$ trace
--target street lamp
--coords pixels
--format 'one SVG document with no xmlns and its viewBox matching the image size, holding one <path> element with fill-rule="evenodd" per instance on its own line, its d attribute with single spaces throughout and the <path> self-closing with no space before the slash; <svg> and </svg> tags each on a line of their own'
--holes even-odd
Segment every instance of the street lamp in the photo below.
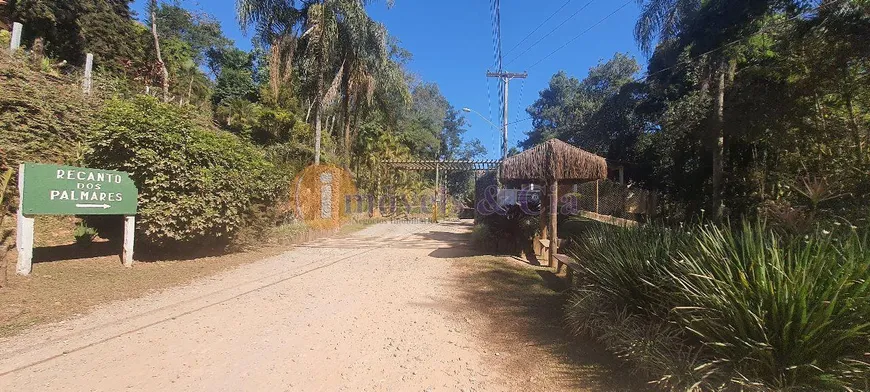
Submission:
<svg viewBox="0 0 870 392">
<path fill-rule="evenodd" d="M 502 151 L 503 149 L 502 159 L 507 159 L 507 122 L 505 121 L 503 137 L 502 142 Z M 497 130 L 500 128 L 497 126 L 480 113 L 470 108 L 465 107 L 461 109 L 465 112 L 478 114 L 477 115 L 492 126 L 492 128 Z"/>
<path fill-rule="evenodd" d="M 484 116 L 480 113 L 472 109 L 465 107 L 461 109 L 467 113 L 474 113 L 481 117 L 482 119 L 491 125 L 494 129 L 498 129 L 498 127 Z"/>
</svg>

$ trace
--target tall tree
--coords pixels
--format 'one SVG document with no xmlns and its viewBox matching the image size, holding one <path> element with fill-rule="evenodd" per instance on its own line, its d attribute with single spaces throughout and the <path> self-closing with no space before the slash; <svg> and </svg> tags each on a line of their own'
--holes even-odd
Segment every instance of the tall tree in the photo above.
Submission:
<svg viewBox="0 0 870 392">
<path fill-rule="evenodd" d="M 322 120 L 326 106 L 331 105 L 333 100 L 339 97 L 343 76 L 347 76 L 345 86 L 349 86 L 355 79 L 359 85 L 373 83 L 372 67 L 365 67 L 363 62 L 356 63 L 359 53 L 375 54 L 386 52 L 385 30 L 381 30 L 379 25 L 372 21 L 364 7 L 374 1 L 368 0 L 320 0 L 309 3 L 305 10 L 305 33 L 301 36 L 307 41 L 304 56 L 311 66 L 305 68 L 313 82 L 313 104 L 315 128 L 315 164 L 319 164 L 321 152 L 320 144 L 323 129 Z M 372 37 L 381 51 L 373 51 L 370 44 Z M 345 146 L 345 152 L 349 151 L 349 141 Z M 358 51 L 363 47 L 369 47 L 363 52 Z M 352 48 L 344 52 L 342 48 Z"/>
<path fill-rule="evenodd" d="M 591 68 L 583 81 L 569 76 L 563 70 L 553 76 L 548 87 L 540 92 L 540 97 L 526 110 L 533 121 L 534 129 L 527 133 L 527 139 L 520 143 L 524 148 L 529 148 L 551 138 L 557 137 L 580 146 L 585 149 L 606 155 L 615 140 L 623 140 L 622 136 L 638 131 L 635 124 L 630 124 L 631 111 L 636 100 L 629 91 L 623 91 L 623 87 L 632 82 L 640 68 L 636 60 L 625 54 L 617 53 L 614 57 Z"/>
<path fill-rule="evenodd" d="M 132 19 L 128 0 L 11 0 L 6 3 L 4 14 L 0 18 L 8 17 L 12 21 L 21 22 L 24 26 L 23 42 L 30 45 L 36 38 L 43 38 L 45 42 L 45 51 L 48 56 L 65 60 L 74 65 L 84 65 L 86 53 L 93 53 L 98 66 L 117 71 L 122 68 L 121 64 L 127 61 L 138 62 L 145 60 L 149 44 L 144 40 Z"/>
<path fill-rule="evenodd" d="M 213 17 L 207 14 L 192 12 L 176 4 L 164 4 L 159 5 L 156 14 L 158 21 L 158 33 L 162 40 L 174 39 L 184 43 L 190 51 L 189 57 L 200 66 L 206 65 L 210 51 L 231 47 L 233 42 L 225 37 L 221 29 L 220 23 Z"/>
<path fill-rule="evenodd" d="M 273 99 L 277 101 L 279 96 L 281 83 L 286 84 L 290 82 L 293 68 L 292 63 L 295 53 L 300 28 L 306 24 L 304 10 L 297 7 L 297 3 L 305 3 L 292 0 L 237 0 L 237 10 L 238 18 L 243 29 L 254 28 L 263 45 L 269 48 L 269 84 Z"/>
<path fill-rule="evenodd" d="M 154 47 L 157 58 L 157 62 L 160 68 L 162 76 L 162 80 L 163 98 L 164 102 L 168 102 L 170 99 L 169 86 L 169 72 L 163 58 L 160 46 L 160 42 L 158 33 L 157 20 L 158 3 L 157 0 L 150 0 L 149 7 L 151 30 L 154 42 Z"/>
<path fill-rule="evenodd" d="M 635 28 L 635 37 L 642 49 L 649 53 L 657 37 L 660 46 L 672 51 L 683 52 L 705 63 L 698 68 L 701 74 L 699 87 L 701 94 L 710 96 L 713 106 L 710 116 L 706 143 L 711 159 L 711 190 L 713 211 L 716 218 L 721 218 L 724 212 L 722 193 L 726 139 L 725 108 L 726 90 L 737 72 L 736 61 L 740 48 L 728 45 L 734 40 L 749 37 L 757 28 L 756 22 L 777 7 L 781 7 L 783 2 L 779 0 L 767 0 L 763 1 L 749 0 L 730 1 L 718 0 L 705 1 L 697 0 L 638 0 L 643 9 Z"/>
</svg>

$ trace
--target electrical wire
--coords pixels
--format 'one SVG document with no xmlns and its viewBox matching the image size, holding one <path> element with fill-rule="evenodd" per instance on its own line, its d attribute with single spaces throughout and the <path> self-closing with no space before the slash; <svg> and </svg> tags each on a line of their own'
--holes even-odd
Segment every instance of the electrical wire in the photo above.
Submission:
<svg viewBox="0 0 870 392">
<path fill-rule="evenodd" d="M 542 22 L 522 39 L 514 46 L 503 55 L 507 56 L 517 48 L 529 38 L 554 17 L 563 9 L 574 0 L 569 0 L 564 3 L 553 13 Z"/>
<path fill-rule="evenodd" d="M 701 57 L 708 55 L 739 43 L 753 38 L 755 34 L 754 35 L 732 41 L 710 50 L 677 63 L 671 66 L 667 67 L 633 80 L 634 83 L 642 82 L 647 80 L 651 77 L 688 63 Z M 804 17 L 828 7 L 840 3 L 847 0 L 836 0 L 832 2 L 823 4 L 817 7 L 783 20 L 782 22 L 766 26 L 756 33 L 763 33 L 773 28 L 779 27 L 796 19 Z M 533 116 L 509 123 L 509 125 L 532 120 Z M 528 68 L 530 69 L 540 63 L 543 59 Z M 563 48 L 561 47 L 552 53 L 554 53 Z M 626 3 L 623 7 L 627 5 Z"/>
<path fill-rule="evenodd" d="M 635 1 L 636 0 L 628 0 L 615 10 L 571 39 L 564 44 L 553 51 L 539 60 L 527 69 L 531 69 L 538 65 L 545 60 L 554 54 L 563 49 L 593 29 L 598 26 L 611 17 Z"/>
<path fill-rule="evenodd" d="M 527 53 L 533 48 L 554 33 L 560 28 L 564 25 L 571 20 L 595 1 L 596 0 L 590 0 L 579 9 L 561 23 L 551 30 L 546 34 L 535 42 L 525 50 L 507 63 L 509 65 Z"/>
</svg>

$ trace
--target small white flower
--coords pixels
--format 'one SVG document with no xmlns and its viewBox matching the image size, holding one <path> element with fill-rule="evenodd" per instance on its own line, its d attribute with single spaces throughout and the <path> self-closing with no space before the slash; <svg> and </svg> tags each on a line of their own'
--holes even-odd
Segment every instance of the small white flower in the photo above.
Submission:
<svg viewBox="0 0 870 392">
<path fill-rule="evenodd" d="M 822 233 L 825 235 L 829 235 L 830 233 L 830 231 L 824 230 L 822 230 Z"/>
<path fill-rule="evenodd" d="M 851 224 L 851 229 L 855 230 L 856 229 L 859 227 L 852 225 Z"/>
<path fill-rule="evenodd" d="M 839 222 L 834 222 L 834 225 L 839 226 L 841 226 L 841 223 Z"/>
</svg>

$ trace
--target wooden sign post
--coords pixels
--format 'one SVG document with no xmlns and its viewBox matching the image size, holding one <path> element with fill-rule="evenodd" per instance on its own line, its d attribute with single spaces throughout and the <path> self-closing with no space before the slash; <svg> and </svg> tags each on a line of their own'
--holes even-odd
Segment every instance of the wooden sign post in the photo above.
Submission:
<svg viewBox="0 0 870 392">
<path fill-rule="evenodd" d="M 134 237 L 138 192 L 128 174 L 124 172 L 45 164 L 24 163 L 20 165 L 18 178 L 19 202 L 17 225 L 17 238 L 18 262 L 16 272 L 21 275 L 29 275 L 32 270 L 34 215 L 125 215 L 123 249 L 121 257 L 125 266 L 132 267 Z"/>
</svg>

